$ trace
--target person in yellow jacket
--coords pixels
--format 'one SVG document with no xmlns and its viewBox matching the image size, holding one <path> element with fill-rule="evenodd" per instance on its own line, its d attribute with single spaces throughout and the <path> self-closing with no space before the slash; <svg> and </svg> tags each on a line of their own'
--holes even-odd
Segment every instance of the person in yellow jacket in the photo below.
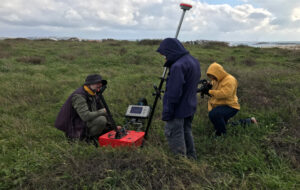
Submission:
<svg viewBox="0 0 300 190">
<path fill-rule="evenodd" d="M 213 124 L 216 131 L 216 136 L 220 136 L 226 133 L 226 125 L 229 119 L 235 115 L 240 109 L 240 105 L 238 101 L 237 92 L 238 83 L 235 77 L 226 72 L 222 66 L 215 62 L 208 67 L 207 72 L 207 77 L 211 80 L 212 88 L 207 92 L 210 96 L 208 103 L 209 119 Z"/>
</svg>

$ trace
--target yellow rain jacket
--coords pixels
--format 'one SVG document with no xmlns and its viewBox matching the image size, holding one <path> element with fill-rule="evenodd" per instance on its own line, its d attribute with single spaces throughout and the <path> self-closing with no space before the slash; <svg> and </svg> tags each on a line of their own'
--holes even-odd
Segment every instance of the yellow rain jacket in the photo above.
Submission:
<svg viewBox="0 0 300 190">
<path fill-rule="evenodd" d="M 237 92 L 238 83 L 236 79 L 231 75 L 225 71 L 223 67 L 219 64 L 215 62 L 208 67 L 207 74 L 214 75 L 217 79 L 217 81 L 213 79 L 212 84 L 213 86 L 211 90 L 209 90 L 209 94 L 213 96 L 209 98 L 208 105 L 208 111 L 210 111 L 214 108 L 218 106 L 226 105 L 239 110 L 240 106 L 238 102 L 238 98 L 236 94 Z"/>
</svg>

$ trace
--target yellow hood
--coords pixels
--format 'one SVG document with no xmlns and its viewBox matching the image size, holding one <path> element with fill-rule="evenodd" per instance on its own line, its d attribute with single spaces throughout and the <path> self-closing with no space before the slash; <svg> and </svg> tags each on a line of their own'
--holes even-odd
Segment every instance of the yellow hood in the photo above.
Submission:
<svg viewBox="0 0 300 190">
<path fill-rule="evenodd" d="M 214 75 L 217 79 L 217 81 L 211 81 L 213 86 L 211 90 L 209 90 L 209 94 L 211 95 L 208 102 L 208 110 L 210 111 L 214 108 L 218 106 L 222 106 L 226 105 L 235 109 L 239 110 L 240 106 L 238 102 L 238 98 L 236 94 L 237 92 L 238 83 L 236 79 L 231 75 L 225 71 L 223 67 L 220 64 L 216 63 L 212 63 L 209 67 L 207 71 L 207 74 Z"/>
<path fill-rule="evenodd" d="M 228 74 L 221 65 L 215 62 L 213 63 L 209 66 L 207 70 L 207 74 L 208 74 L 212 75 L 216 77 L 218 81 L 221 81 L 224 77 L 228 75 Z"/>
</svg>

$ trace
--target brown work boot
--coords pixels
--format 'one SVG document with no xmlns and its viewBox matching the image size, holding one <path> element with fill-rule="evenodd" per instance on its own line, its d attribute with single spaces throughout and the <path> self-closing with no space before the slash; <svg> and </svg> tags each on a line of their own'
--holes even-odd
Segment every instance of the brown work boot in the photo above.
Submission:
<svg viewBox="0 0 300 190">
<path fill-rule="evenodd" d="M 258 123 L 255 117 L 251 117 L 251 123 L 253 123 L 257 125 Z"/>
</svg>

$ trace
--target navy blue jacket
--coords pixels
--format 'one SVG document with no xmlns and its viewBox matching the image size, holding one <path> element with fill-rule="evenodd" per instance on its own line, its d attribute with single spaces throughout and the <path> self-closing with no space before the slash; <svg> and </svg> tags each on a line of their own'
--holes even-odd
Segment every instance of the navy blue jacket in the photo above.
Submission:
<svg viewBox="0 0 300 190">
<path fill-rule="evenodd" d="M 191 116 L 195 113 L 197 105 L 197 88 L 201 75 L 200 67 L 200 63 L 193 57 L 189 53 L 177 39 L 173 38 L 167 38 L 161 42 L 160 46 L 157 50 L 159 53 L 165 56 L 167 60 L 165 64 L 166 67 L 169 67 L 169 71 L 168 76 L 166 80 L 166 88 L 163 99 L 163 109 L 162 120 L 166 121 L 171 120 L 175 118 L 185 118 Z"/>
</svg>

